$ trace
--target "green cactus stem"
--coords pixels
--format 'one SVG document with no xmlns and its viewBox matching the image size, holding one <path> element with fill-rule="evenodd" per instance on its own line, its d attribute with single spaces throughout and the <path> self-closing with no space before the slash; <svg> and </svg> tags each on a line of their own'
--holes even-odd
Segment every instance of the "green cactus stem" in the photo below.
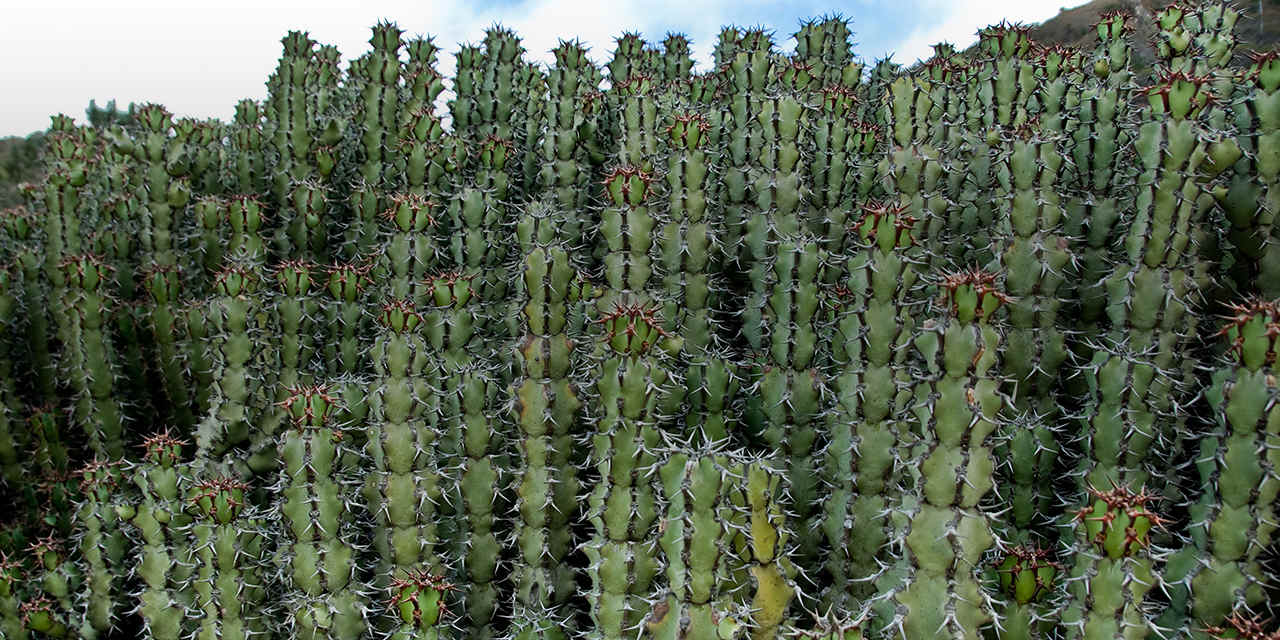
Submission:
<svg viewBox="0 0 1280 640">
<path fill-rule="evenodd" d="M 149 437 L 144 443 L 144 458 L 132 471 L 132 482 L 139 491 L 136 504 L 117 507 L 118 513 L 132 525 L 128 530 L 133 540 L 136 558 L 132 577 L 141 584 L 141 591 L 134 596 L 138 599 L 138 611 L 146 631 L 157 640 L 179 640 L 189 630 L 184 623 L 187 609 L 194 605 L 194 593 L 187 587 L 194 568 L 187 535 L 192 519 L 183 502 L 189 481 L 181 466 L 184 462 L 183 449 L 189 443 L 175 438 L 166 431 Z"/>
<path fill-rule="evenodd" d="M 266 617 L 263 609 L 267 593 L 266 587 L 254 564 L 262 559 L 265 541 L 263 534 L 244 513 L 249 485 L 224 477 L 218 477 L 195 484 L 188 499 L 196 518 L 192 528 L 192 552 L 199 565 L 192 577 L 192 587 L 195 596 L 194 605 L 199 625 L 194 637 L 200 640 L 244 640 L 266 632 Z"/>
</svg>

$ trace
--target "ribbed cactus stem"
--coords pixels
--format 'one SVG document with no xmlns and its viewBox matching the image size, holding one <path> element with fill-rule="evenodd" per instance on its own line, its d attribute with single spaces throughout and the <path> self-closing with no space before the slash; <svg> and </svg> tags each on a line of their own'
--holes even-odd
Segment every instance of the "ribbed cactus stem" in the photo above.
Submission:
<svg viewBox="0 0 1280 640">
<path fill-rule="evenodd" d="M 1280 298 L 1280 226 L 1276 223 L 1280 210 L 1280 161 L 1262 150 L 1274 149 L 1280 141 L 1280 52 L 1252 54 L 1250 66 L 1240 72 L 1233 97 L 1235 104 L 1231 118 L 1238 129 L 1237 142 L 1243 152 L 1232 169 L 1228 192 L 1220 202 L 1231 226 L 1228 234 L 1236 254 L 1236 263 L 1233 270 L 1238 291 L 1255 292 L 1267 299 Z"/>
<path fill-rule="evenodd" d="M 730 501 L 737 512 L 732 518 L 737 530 L 733 544 L 736 555 L 749 577 L 747 590 L 751 593 L 749 630 L 752 640 L 773 639 L 786 618 L 797 589 L 793 580 L 796 567 L 790 564 L 788 552 L 793 531 L 788 526 L 781 499 L 782 474 L 761 460 L 745 460 L 735 465 Z"/>
<path fill-rule="evenodd" d="M 554 239 L 567 231 L 557 225 L 560 215 L 545 215 L 532 206 L 516 233 L 526 251 L 521 272 L 525 337 L 516 350 L 518 373 L 510 393 L 513 403 L 511 418 L 521 432 L 516 447 L 518 455 L 512 482 L 515 487 L 517 522 L 511 543 L 516 547 L 514 635 L 528 640 L 562 638 L 572 629 L 570 599 L 575 590 L 575 573 L 567 561 L 576 542 L 570 526 L 577 520 L 581 487 L 577 465 L 581 458 L 574 447 L 582 425 L 583 391 L 574 378 L 581 365 L 573 334 L 581 331 L 587 306 L 595 291 L 581 280 L 566 249 Z"/>
<path fill-rule="evenodd" d="M 195 421 L 192 409 L 192 398 L 184 370 L 188 364 L 186 356 L 178 342 L 180 332 L 178 310 L 178 304 L 181 293 L 181 274 L 177 267 L 156 264 L 142 273 L 142 284 L 151 301 L 149 322 L 162 382 L 163 413 L 172 417 L 174 425 L 180 432 L 187 433 L 192 429 Z"/>
<path fill-rule="evenodd" d="M 720 589 L 726 585 L 728 559 L 724 552 L 730 543 L 728 490 L 723 486 L 729 471 L 727 458 L 710 454 L 671 454 L 661 465 L 658 472 L 661 479 L 665 529 L 660 532 L 659 544 L 664 557 L 665 595 L 659 595 L 645 624 L 646 635 L 657 640 L 684 638 L 692 640 L 715 640 L 722 637 L 721 619 L 728 617 L 727 594 Z"/>
<path fill-rule="evenodd" d="M 209 331 L 206 347 L 209 360 L 212 384 L 208 413 L 200 422 L 195 437 L 197 465 L 217 465 L 231 448 L 249 443 L 252 434 L 274 400 L 266 388 L 267 355 L 261 347 L 254 344 L 252 336 L 265 329 L 267 324 L 260 292 L 261 278 L 257 269 L 233 264 L 226 267 L 215 276 L 214 294 L 200 311 L 192 310 L 189 315 L 200 314 L 201 328 Z"/>
<path fill-rule="evenodd" d="M 862 218 L 853 229 L 859 247 L 844 265 L 847 280 L 833 289 L 829 302 L 836 326 L 831 340 L 835 372 L 830 384 L 836 400 L 825 425 L 829 440 L 821 457 L 821 476 L 825 486 L 820 527 L 829 549 L 821 565 L 831 584 L 823 598 L 825 607 L 854 613 L 876 590 L 873 581 L 879 576 L 894 525 L 891 519 L 895 492 L 902 491 L 899 465 L 910 436 L 905 420 L 910 380 L 906 349 L 916 325 L 909 308 L 918 277 L 914 263 L 920 251 L 911 234 L 915 221 L 900 207 L 871 203 L 864 208 Z"/>
<path fill-rule="evenodd" d="M 64 311 L 69 318 L 65 347 L 66 373 L 71 380 L 74 400 L 72 419 L 83 431 L 95 455 L 107 459 L 121 459 L 125 452 L 125 416 L 118 396 L 113 393 L 117 377 L 117 355 L 108 335 L 112 311 L 107 289 L 112 269 L 96 255 L 84 254 L 67 258 L 59 265 L 71 299 L 70 308 Z"/>
<path fill-rule="evenodd" d="M 1197 465 L 1206 490 L 1191 508 L 1192 537 L 1200 566 L 1190 581 L 1194 625 L 1221 626 L 1236 610 L 1257 610 L 1264 606 L 1268 579 L 1262 565 L 1263 553 L 1275 536 L 1277 478 L 1267 471 L 1280 462 L 1280 456 L 1270 444 L 1280 435 L 1280 409 L 1276 408 L 1277 341 L 1280 337 L 1280 303 L 1256 301 L 1233 306 L 1234 317 L 1221 332 L 1230 343 L 1229 359 L 1213 374 L 1213 383 L 1206 395 L 1214 410 L 1216 427 L 1210 437 L 1203 438 Z"/>
<path fill-rule="evenodd" d="M 394 579 L 391 585 L 390 607 L 398 617 L 399 626 L 391 635 L 392 640 L 436 640 L 449 635 L 440 630 L 445 627 L 445 618 L 449 613 L 446 601 L 448 594 L 455 588 L 440 576 L 420 569 L 403 577 Z"/>
<path fill-rule="evenodd" d="M 346 443 L 343 431 L 330 424 L 337 402 L 322 386 L 295 387 L 283 405 L 293 424 L 280 438 L 279 453 L 282 463 L 278 508 L 288 540 L 280 542 L 288 551 L 284 578 L 288 589 L 284 597 L 288 623 L 298 637 L 307 639 L 356 640 L 366 633 L 364 588 L 358 576 L 353 536 L 355 520 L 350 474 L 355 453 Z"/>
<path fill-rule="evenodd" d="M 918 503 L 904 539 L 911 565 L 905 589 L 893 595 L 901 610 L 901 631 L 908 637 L 931 637 L 943 632 L 958 638 L 974 639 L 994 617 L 993 605 L 982 587 L 980 569 L 985 552 L 995 544 L 990 515 L 980 503 L 993 486 L 995 461 L 989 440 L 999 427 L 1005 403 L 998 374 L 1002 349 L 1002 323 L 997 311 L 1010 300 L 997 287 L 997 275 L 976 269 L 948 274 L 940 283 L 950 307 L 948 316 L 927 325 L 915 341 L 930 374 L 926 382 L 915 384 L 922 440 L 919 447 Z"/>
<path fill-rule="evenodd" d="M 105 634 L 118 625 L 123 612 L 126 542 L 115 503 L 125 503 L 121 462 L 93 461 L 80 470 L 80 489 L 83 499 L 77 511 L 77 528 L 84 533 L 78 544 L 87 589 L 86 622 L 95 634 Z"/>
<path fill-rule="evenodd" d="M 1136 493 L 1123 486 L 1106 490 L 1090 489 L 1089 503 L 1078 512 L 1075 520 L 1076 540 L 1073 566 L 1066 581 L 1070 600 L 1061 614 L 1061 625 L 1065 638 L 1094 640 L 1145 637 L 1149 632 L 1149 607 L 1143 603 L 1157 581 L 1150 547 L 1152 530 L 1163 525 L 1163 519 L 1148 506 L 1155 500 L 1152 495 L 1141 491 Z"/>
<path fill-rule="evenodd" d="M 1011 547 L 1004 553 L 995 568 L 1000 591 L 1005 601 L 1000 617 L 1001 621 L 998 637 L 1013 640 L 1034 640 L 1052 637 L 1058 615 L 1056 610 L 1049 606 L 1058 588 L 1065 567 L 1053 560 L 1050 551 L 1034 546 L 1020 545 Z"/>
<path fill-rule="evenodd" d="M 135 538 L 136 558 L 133 577 L 142 585 L 140 593 L 135 594 L 139 602 L 138 612 L 149 635 L 157 640 L 179 640 L 190 630 L 184 623 L 188 607 L 194 605 L 194 594 L 188 587 L 188 581 L 194 570 L 187 536 L 192 517 L 186 512 L 185 495 L 189 481 L 181 466 L 184 462 L 183 448 L 187 443 L 164 432 L 148 438 L 144 443 L 144 458 L 132 471 L 132 482 L 139 491 L 136 504 L 118 507 L 119 514 L 131 524 L 130 535 Z"/>
<path fill-rule="evenodd" d="M 266 632 L 266 617 L 263 609 L 267 590 L 256 565 L 262 560 L 266 539 L 258 525 L 246 516 L 248 485 L 225 477 L 218 477 L 196 484 L 188 499 L 196 516 L 192 529 L 192 552 L 198 564 L 193 576 L 194 606 L 199 625 L 194 637 L 198 640 L 244 640 Z"/>
<path fill-rule="evenodd" d="M 25 626 L 21 609 L 25 603 L 21 601 L 19 592 L 23 579 L 22 563 L 12 559 L 4 552 L 0 552 L 0 634 L 7 638 L 20 638 L 25 636 L 29 627 Z"/>
<path fill-rule="evenodd" d="M 655 476 L 664 409 L 673 385 L 665 360 L 680 347 L 665 334 L 653 309 L 639 304 L 617 304 L 598 319 L 606 333 L 601 337 L 599 373 L 594 391 L 596 433 L 592 438 L 591 465 L 597 470 L 598 482 L 587 501 L 588 517 L 595 532 L 584 548 L 589 564 L 587 571 L 593 585 L 587 596 L 593 627 L 590 637 L 611 640 L 634 637 L 642 626 L 652 583 L 661 570 L 657 550 L 659 512 Z"/>
<path fill-rule="evenodd" d="M 375 586 L 386 588 L 392 579 L 405 579 L 418 568 L 440 575 L 445 567 L 437 534 L 436 505 L 442 500 L 436 425 L 428 423 L 427 404 L 419 400 L 433 395 L 427 377 L 431 355 L 421 334 L 423 318 L 411 302 L 402 300 L 385 304 L 379 314 L 379 336 L 374 340 L 372 355 L 377 384 L 371 399 L 371 420 L 365 454 L 374 469 L 366 476 L 363 493 L 376 524 L 373 543 L 380 559 Z"/>
</svg>

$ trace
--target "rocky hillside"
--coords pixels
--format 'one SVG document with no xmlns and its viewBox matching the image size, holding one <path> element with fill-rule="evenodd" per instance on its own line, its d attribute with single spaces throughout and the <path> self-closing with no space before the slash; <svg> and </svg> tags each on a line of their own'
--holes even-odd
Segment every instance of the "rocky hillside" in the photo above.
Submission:
<svg viewBox="0 0 1280 640">
<path fill-rule="evenodd" d="M 1078 7 L 1061 10 L 1059 14 L 1033 29 L 1033 38 L 1047 44 L 1059 44 L 1089 48 L 1097 40 L 1093 28 L 1100 14 L 1110 10 L 1123 9 L 1141 18 L 1135 23 L 1139 31 L 1138 59 L 1149 65 L 1154 56 L 1149 47 L 1143 47 L 1154 36 L 1151 17 L 1154 11 L 1171 4 L 1173 0 L 1094 0 Z M 1280 44 L 1280 0 L 1238 0 L 1235 5 L 1244 14 L 1235 31 L 1241 40 L 1240 55 L 1246 55 L 1248 51 L 1268 50 Z"/>
</svg>

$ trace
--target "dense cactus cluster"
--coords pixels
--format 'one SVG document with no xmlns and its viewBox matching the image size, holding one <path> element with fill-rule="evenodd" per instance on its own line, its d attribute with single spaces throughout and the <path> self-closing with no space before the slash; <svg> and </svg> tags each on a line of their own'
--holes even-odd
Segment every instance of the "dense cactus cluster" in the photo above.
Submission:
<svg viewBox="0 0 1280 640">
<path fill-rule="evenodd" d="M 724 28 L 714 46 L 714 68 L 696 72 L 688 39 L 674 34 L 658 45 L 627 33 L 603 66 L 579 42 L 561 42 L 548 65 L 530 63 L 517 35 L 499 27 L 457 52 L 456 78 L 436 72 L 440 47 L 385 22 L 374 26 L 370 51 L 344 65 L 338 50 L 290 32 L 265 101 L 241 100 L 230 123 L 175 117 L 159 105 L 142 105 L 130 121 L 85 126 L 54 116 L 41 176 L 0 220 L 0 638 L 311 639 L 722 640 L 1278 638 L 1272 604 L 1280 600 L 1280 364 L 1280 54 L 1236 52 L 1230 4 L 1182 2 L 1148 15 L 1157 62 L 1150 78 L 1134 68 L 1135 16 L 1104 13 L 1091 51 L 1036 44 L 1022 25 L 988 26 L 968 52 L 944 44 L 913 68 L 855 58 L 848 21 L 833 16 L 803 23 L 788 54 L 762 29 Z"/>
</svg>

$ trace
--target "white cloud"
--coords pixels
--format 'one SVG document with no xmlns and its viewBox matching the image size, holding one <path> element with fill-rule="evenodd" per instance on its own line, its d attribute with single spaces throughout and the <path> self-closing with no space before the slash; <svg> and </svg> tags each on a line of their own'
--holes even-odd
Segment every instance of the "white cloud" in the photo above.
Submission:
<svg viewBox="0 0 1280 640">
<path fill-rule="evenodd" d="M 894 51 L 894 60 L 900 63 L 907 64 L 932 56 L 932 45 L 943 41 L 950 42 L 962 50 L 976 42 L 978 29 L 1005 20 L 1012 22 L 1042 22 L 1055 16 L 1063 7 L 1064 0 L 968 0 L 961 2 L 950 0 L 924 0 L 916 10 L 933 18 L 933 24 L 913 30 Z M 1066 0 L 1074 6 L 1080 4 L 1079 0 Z"/>
</svg>

